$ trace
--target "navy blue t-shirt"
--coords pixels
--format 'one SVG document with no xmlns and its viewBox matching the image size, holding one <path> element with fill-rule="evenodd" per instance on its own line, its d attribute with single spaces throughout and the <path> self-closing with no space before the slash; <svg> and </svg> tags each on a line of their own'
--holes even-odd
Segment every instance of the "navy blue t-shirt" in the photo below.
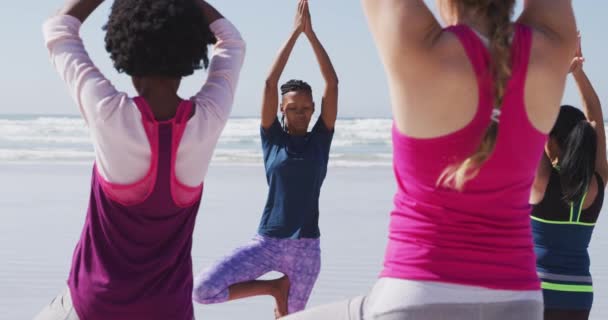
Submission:
<svg viewBox="0 0 608 320">
<path fill-rule="evenodd" d="M 277 118 L 268 130 L 261 128 L 261 137 L 267 181 L 269 186 L 268 198 L 258 230 L 260 235 L 276 238 L 318 238 L 320 234 L 318 223 L 319 217 L 319 202 L 320 190 L 326 175 L 329 155 L 333 132 L 328 129 L 320 117 L 312 131 L 303 136 L 294 136 L 284 132 Z"/>
</svg>

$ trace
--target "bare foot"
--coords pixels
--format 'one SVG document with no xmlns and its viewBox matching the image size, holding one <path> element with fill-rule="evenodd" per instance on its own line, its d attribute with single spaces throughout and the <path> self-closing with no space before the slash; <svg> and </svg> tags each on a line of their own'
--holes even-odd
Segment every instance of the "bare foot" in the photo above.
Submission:
<svg viewBox="0 0 608 320">
<path fill-rule="evenodd" d="M 276 303 L 275 314 L 275 318 L 278 319 L 287 315 L 288 313 L 288 298 L 290 286 L 289 278 L 286 275 L 282 277 L 273 281 L 272 285 L 273 289 L 273 294 L 272 294 L 275 299 Z"/>
</svg>

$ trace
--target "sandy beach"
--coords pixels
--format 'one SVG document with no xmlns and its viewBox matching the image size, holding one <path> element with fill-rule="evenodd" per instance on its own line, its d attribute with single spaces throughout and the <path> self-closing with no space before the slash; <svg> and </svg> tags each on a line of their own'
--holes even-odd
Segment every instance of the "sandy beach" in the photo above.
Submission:
<svg viewBox="0 0 608 320">
<path fill-rule="evenodd" d="M 0 319 L 30 319 L 65 286 L 73 249 L 78 239 L 86 211 L 91 165 L 72 164 L 0 164 L 0 214 L 2 218 L 0 231 Z M 313 306 L 365 293 L 372 285 L 380 271 L 392 198 L 395 188 L 391 168 L 384 166 L 352 168 L 331 167 L 321 195 L 322 270 L 308 306 Z M 233 249 L 249 240 L 255 233 L 267 192 L 262 166 L 242 166 L 212 165 L 206 183 L 202 207 L 199 213 L 194 236 L 193 259 L 195 270 L 199 271 Z M 196 318 L 214 320 L 237 319 L 270 320 L 273 314 L 273 300 L 267 296 L 211 306 L 195 305 Z M 608 319 L 608 259 L 600 250 L 608 245 L 608 228 L 601 217 L 592 243 L 591 252 L 596 295 L 592 319 Z"/>
</svg>

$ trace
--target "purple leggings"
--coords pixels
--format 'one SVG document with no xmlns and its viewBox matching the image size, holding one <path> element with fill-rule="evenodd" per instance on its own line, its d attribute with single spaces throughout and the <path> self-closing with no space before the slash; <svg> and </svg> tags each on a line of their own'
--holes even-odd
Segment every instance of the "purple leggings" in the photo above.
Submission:
<svg viewBox="0 0 608 320">
<path fill-rule="evenodd" d="M 277 239 L 256 235 L 248 244 L 237 249 L 229 255 L 225 257 L 215 265 L 207 269 L 196 277 L 194 281 L 193 300 L 202 304 L 220 303 L 227 301 L 229 295 L 228 289 L 231 285 L 254 280 L 271 271 L 277 271 L 284 274 L 289 278 L 290 286 L 288 300 L 288 312 L 293 313 L 304 309 L 320 270 L 320 250 L 319 239 Z"/>
</svg>

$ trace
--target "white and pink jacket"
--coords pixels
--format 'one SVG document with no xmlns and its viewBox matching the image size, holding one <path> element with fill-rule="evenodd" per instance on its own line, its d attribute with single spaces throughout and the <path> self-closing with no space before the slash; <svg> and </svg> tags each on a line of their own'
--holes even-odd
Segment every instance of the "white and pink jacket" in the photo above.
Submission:
<svg viewBox="0 0 608 320">
<path fill-rule="evenodd" d="M 142 180 L 148 175 L 152 162 L 152 149 L 143 122 L 142 115 L 134 100 L 125 93 L 117 90 L 92 62 L 79 35 L 80 21 L 68 15 L 61 15 L 49 19 L 44 25 L 43 30 L 46 44 L 53 64 L 66 84 L 90 130 L 95 150 L 97 170 L 104 180 L 113 184 L 128 185 Z M 218 40 L 213 50 L 207 79 L 198 93 L 191 98 L 194 103 L 195 113 L 187 122 L 177 152 L 175 163 L 175 172 L 177 179 L 186 186 L 197 187 L 202 184 L 219 137 L 230 114 L 238 80 L 245 56 L 245 43 L 237 29 L 227 19 L 220 19 L 211 24 L 211 29 Z"/>
</svg>

